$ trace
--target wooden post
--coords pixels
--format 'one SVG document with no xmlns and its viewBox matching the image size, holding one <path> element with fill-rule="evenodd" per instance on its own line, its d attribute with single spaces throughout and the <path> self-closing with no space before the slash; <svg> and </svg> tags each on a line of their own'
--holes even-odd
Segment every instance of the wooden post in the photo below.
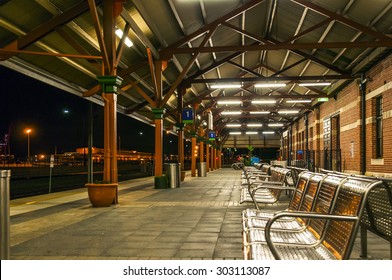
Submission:
<svg viewBox="0 0 392 280">
<path fill-rule="evenodd" d="M 152 110 L 154 114 L 155 130 L 155 167 L 154 171 L 155 177 L 161 177 L 163 174 L 163 115 L 165 110 L 162 108 L 153 108 Z"/>
<path fill-rule="evenodd" d="M 206 172 L 209 172 L 210 170 L 210 149 L 209 144 L 206 144 Z"/>
<path fill-rule="evenodd" d="M 192 139 L 191 137 L 192 143 L 191 161 L 191 177 L 196 177 L 196 151 L 197 153 L 196 146 L 196 135 L 192 135 Z"/>
</svg>

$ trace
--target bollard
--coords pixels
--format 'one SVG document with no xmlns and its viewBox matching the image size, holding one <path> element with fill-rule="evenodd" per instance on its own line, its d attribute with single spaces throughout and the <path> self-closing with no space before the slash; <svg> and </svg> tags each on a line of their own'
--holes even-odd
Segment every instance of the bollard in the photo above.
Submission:
<svg viewBox="0 0 392 280">
<path fill-rule="evenodd" d="M 10 202 L 9 204 L 10 198 L 10 184 L 11 170 L 0 170 L 0 188 L 1 192 L 0 203 L 1 203 L 0 208 L 1 214 L 0 212 L 1 218 L 1 240 L 0 244 L 1 248 L 0 247 L 1 253 L 1 260 L 6 260 L 10 259 Z"/>
</svg>

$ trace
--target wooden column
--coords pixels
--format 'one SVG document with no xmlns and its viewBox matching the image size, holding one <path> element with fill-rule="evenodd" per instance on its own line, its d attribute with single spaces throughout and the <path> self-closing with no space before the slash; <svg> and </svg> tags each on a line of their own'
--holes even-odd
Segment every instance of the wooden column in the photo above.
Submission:
<svg viewBox="0 0 392 280">
<path fill-rule="evenodd" d="M 210 170 L 213 171 L 214 169 L 214 149 L 212 145 L 210 147 Z"/>
<path fill-rule="evenodd" d="M 206 172 L 209 172 L 210 170 L 210 149 L 209 144 L 206 144 Z"/>
<path fill-rule="evenodd" d="M 163 119 L 164 109 L 162 108 L 153 108 L 152 111 L 154 113 L 155 133 L 155 162 L 154 173 L 155 177 L 161 177 L 163 174 Z"/>
<path fill-rule="evenodd" d="M 191 177 L 196 177 L 196 152 L 197 154 L 196 145 L 197 145 L 196 140 L 196 135 L 192 135 L 192 139 L 191 137 L 192 143 L 191 161 Z"/>
</svg>

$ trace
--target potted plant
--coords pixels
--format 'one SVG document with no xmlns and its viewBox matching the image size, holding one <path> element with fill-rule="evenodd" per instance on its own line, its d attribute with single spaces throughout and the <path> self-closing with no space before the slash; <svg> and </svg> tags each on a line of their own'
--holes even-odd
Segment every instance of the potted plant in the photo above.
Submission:
<svg viewBox="0 0 392 280">
<path fill-rule="evenodd" d="M 87 187 L 89 199 L 93 207 L 108 207 L 114 202 L 115 202 L 118 184 L 119 183 L 113 183 L 102 181 L 97 181 L 93 183 L 88 183 L 84 185 Z"/>
</svg>

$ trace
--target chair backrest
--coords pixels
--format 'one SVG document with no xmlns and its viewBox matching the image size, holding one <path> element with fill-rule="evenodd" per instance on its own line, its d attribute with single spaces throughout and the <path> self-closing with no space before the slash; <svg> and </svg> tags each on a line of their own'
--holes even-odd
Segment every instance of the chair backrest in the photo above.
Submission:
<svg viewBox="0 0 392 280">
<path fill-rule="evenodd" d="M 288 207 L 288 209 L 293 210 L 299 210 L 302 201 L 305 193 L 305 191 L 308 187 L 308 182 L 309 184 L 310 178 L 315 174 L 311 172 L 301 172 L 303 173 L 299 174 L 295 190 Z"/>
<path fill-rule="evenodd" d="M 307 174 L 309 173 L 313 175 L 309 178 L 309 181 L 306 188 L 303 193 L 302 197 L 297 209 L 294 210 L 297 210 L 307 212 L 311 211 L 313 208 L 315 203 L 315 199 L 322 181 L 326 176 L 327 175 L 316 173 L 314 173 L 306 171 L 306 172 L 301 173 L 300 178 L 301 179 L 302 174 Z M 297 218 L 297 221 L 304 225 L 308 224 L 308 219 L 304 218 Z"/>
<path fill-rule="evenodd" d="M 316 173 L 312 173 L 314 174 L 310 179 L 309 183 L 300 206 L 299 210 L 308 212 L 312 210 L 314 206 L 316 196 L 320 187 L 320 185 L 322 181 L 326 176 L 322 174 Z"/>
<path fill-rule="evenodd" d="M 375 187 L 380 185 L 381 181 L 356 178 L 350 176 L 342 183 L 337 192 L 336 197 L 331 210 L 331 215 L 338 215 L 355 216 L 358 218 L 354 221 L 350 221 L 332 220 L 328 221 L 323 237 L 323 243 L 334 255 L 338 259 L 348 259 L 352 249 L 358 229 L 361 217 L 363 213 L 365 205 L 369 192 Z"/>
<path fill-rule="evenodd" d="M 329 174 L 323 179 L 319 188 L 316 195 L 314 203 L 313 212 L 324 214 L 329 214 L 337 191 L 340 184 L 346 179 L 345 177 L 337 176 Z M 316 219 L 311 219 L 307 227 L 319 240 L 322 236 L 326 225 L 326 220 Z"/>
<path fill-rule="evenodd" d="M 383 186 L 372 189 L 369 194 L 368 198 L 361 221 L 361 224 L 366 226 L 367 228 L 381 237 L 392 242 L 392 180 L 382 179 Z"/>
</svg>

